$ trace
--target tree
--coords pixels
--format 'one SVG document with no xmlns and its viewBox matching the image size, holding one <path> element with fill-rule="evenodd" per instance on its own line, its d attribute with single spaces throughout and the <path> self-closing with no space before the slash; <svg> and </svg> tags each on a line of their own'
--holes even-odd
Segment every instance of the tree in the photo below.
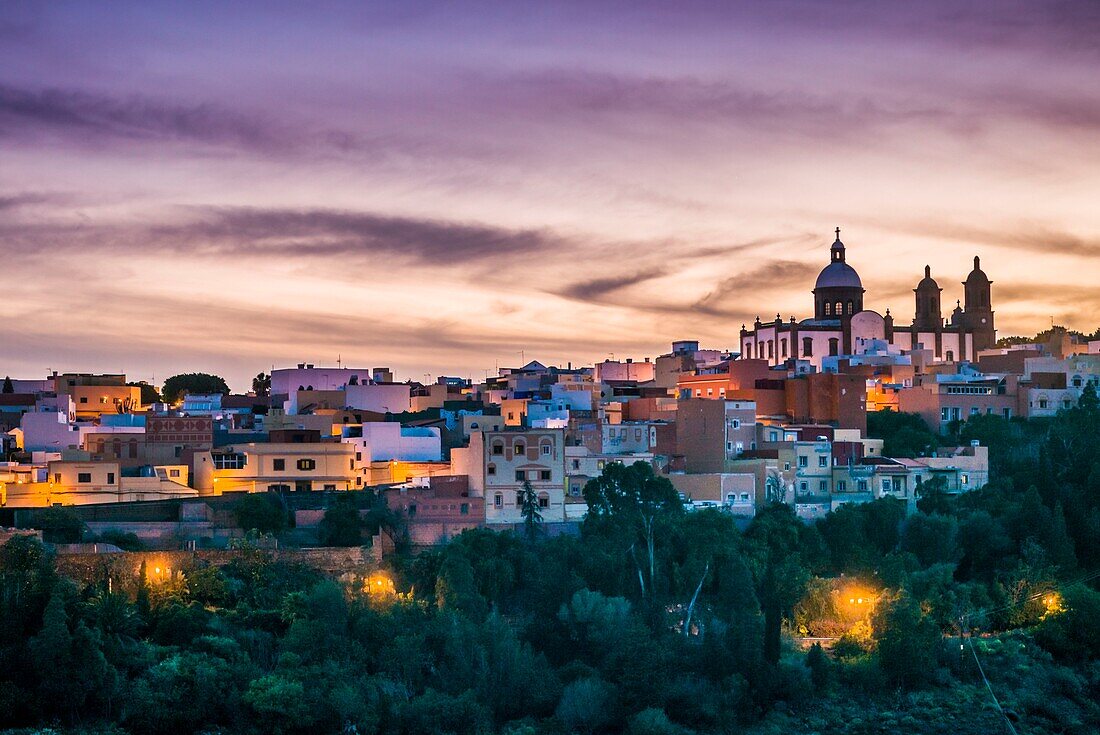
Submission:
<svg viewBox="0 0 1100 735">
<path fill-rule="evenodd" d="M 245 494 L 233 507 L 238 525 L 244 531 L 256 530 L 261 533 L 269 533 L 276 534 L 286 529 L 288 524 L 287 515 L 280 502 L 265 493 Z"/>
<path fill-rule="evenodd" d="M 6 376 L 3 382 L 2 393 L 5 394 L 14 394 L 14 388 L 13 383 L 10 376 Z"/>
<path fill-rule="evenodd" d="M 873 627 L 877 643 L 877 660 L 883 672 L 891 682 L 904 689 L 919 688 L 928 682 L 937 665 L 937 650 L 941 641 L 941 632 L 930 618 L 922 612 L 920 604 L 903 591 L 895 600 L 881 604 L 873 620 Z"/>
<path fill-rule="evenodd" d="M 338 495 L 326 511 L 320 525 L 322 543 L 328 546 L 342 546 L 347 547 L 361 545 L 363 538 L 363 531 L 366 526 L 366 522 L 361 516 L 355 498 L 349 494 Z"/>
<path fill-rule="evenodd" d="M 1051 599 L 1045 606 L 1049 612 L 1045 614 L 1036 631 L 1036 639 L 1039 644 L 1059 659 L 1074 662 L 1095 662 L 1100 656 L 1100 593 L 1080 583 L 1067 587 L 1060 601 L 1054 591 L 1043 596 Z"/>
<path fill-rule="evenodd" d="M 801 538 L 805 528 L 789 505 L 775 504 L 758 513 L 744 536 L 749 543 L 747 550 L 759 599 L 764 613 L 764 658 L 773 665 L 779 661 L 783 617 L 802 597 L 810 576 L 807 566 L 801 555 Z"/>
<path fill-rule="evenodd" d="M 262 372 L 252 379 L 252 390 L 257 397 L 265 397 L 269 396 L 271 387 L 271 375 Z"/>
<path fill-rule="evenodd" d="M 138 387 L 140 390 L 140 401 L 142 405 L 150 405 L 161 401 L 162 399 L 160 394 L 156 387 L 142 381 L 126 383 L 131 387 Z"/>
<path fill-rule="evenodd" d="M 591 733 L 604 728 L 611 723 L 614 716 L 614 690 L 608 683 L 596 677 L 576 680 L 566 686 L 555 713 L 560 722 L 570 731 L 584 733 Z"/>
<path fill-rule="evenodd" d="M 636 462 L 628 466 L 618 462 L 606 465 L 600 476 L 589 481 L 584 488 L 584 496 L 589 508 L 585 521 L 586 530 L 597 533 L 607 524 L 620 525 L 632 531 L 635 538 L 628 551 L 635 565 L 642 597 L 652 594 L 656 578 L 656 557 L 657 525 L 662 518 L 675 517 L 684 514 L 683 506 L 675 489 L 668 479 L 656 476 L 651 465 L 643 462 Z M 636 549 L 637 543 L 645 545 L 641 560 Z"/>
<path fill-rule="evenodd" d="M 162 391 L 163 400 L 170 403 L 177 403 L 186 393 L 199 394 L 210 394 L 219 393 L 224 395 L 230 392 L 227 384 L 223 378 L 215 375 L 203 373 L 187 373 L 171 376 L 165 382 Z"/>
<path fill-rule="evenodd" d="M 820 694 L 826 690 L 831 676 L 831 664 L 820 644 L 815 642 L 810 648 L 806 657 L 806 666 L 810 671 L 811 681 L 816 692 Z"/>
<path fill-rule="evenodd" d="M 884 439 L 883 455 L 891 457 L 910 457 L 925 456 L 939 444 L 938 440 L 919 414 L 899 412 L 887 409 L 868 413 L 868 437 Z"/>
<path fill-rule="evenodd" d="M 43 539 L 48 542 L 62 544 L 76 543 L 80 541 L 85 529 L 85 524 L 72 508 L 54 506 L 37 513 L 32 523 L 32 527 L 43 531 Z"/>
<path fill-rule="evenodd" d="M 524 524 L 525 534 L 529 540 L 534 540 L 538 535 L 543 518 L 540 510 L 538 498 L 528 479 L 524 481 L 520 494 L 521 502 L 521 513 Z"/>
<path fill-rule="evenodd" d="M 919 513 L 910 517 L 906 522 L 903 533 L 901 549 L 914 554 L 924 567 L 939 563 L 954 563 L 957 559 L 958 553 L 957 538 L 958 524 L 954 517 L 936 514 L 930 515 Z"/>
</svg>

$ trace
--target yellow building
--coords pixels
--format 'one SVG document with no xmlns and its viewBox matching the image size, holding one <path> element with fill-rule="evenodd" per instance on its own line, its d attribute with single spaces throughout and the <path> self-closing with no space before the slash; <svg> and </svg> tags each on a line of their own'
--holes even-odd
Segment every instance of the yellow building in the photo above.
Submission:
<svg viewBox="0 0 1100 735">
<path fill-rule="evenodd" d="M 352 445 L 341 442 L 277 443 L 249 443 L 222 447 L 195 456 L 195 486 L 201 494 L 220 494 L 232 492 L 264 492 L 272 490 L 306 492 L 313 491 L 343 491 L 357 488 L 354 449 Z"/>
<path fill-rule="evenodd" d="M 47 463 L 46 481 L 26 482 L 22 476 L 14 482 L 0 482 L 0 505 L 7 507 L 47 507 L 53 505 L 81 505 L 107 503 L 133 502 L 195 497 L 199 493 L 188 485 L 189 471 L 187 465 L 167 465 L 153 467 L 153 475 L 137 477 L 122 476 L 119 461 L 105 461 L 57 460 Z"/>
</svg>

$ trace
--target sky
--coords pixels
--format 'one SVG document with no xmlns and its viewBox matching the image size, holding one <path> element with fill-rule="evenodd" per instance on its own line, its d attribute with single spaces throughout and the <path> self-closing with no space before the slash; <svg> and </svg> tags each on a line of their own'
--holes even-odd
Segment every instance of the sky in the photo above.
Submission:
<svg viewBox="0 0 1100 735">
<path fill-rule="evenodd" d="M 392 367 L 400 380 L 455 375 L 480 379 L 489 371 L 536 358 L 550 365 L 662 354 L 674 339 L 699 339 L 704 347 L 733 348 L 743 322 L 813 315 L 811 291 L 837 227 L 866 289 L 866 307 L 911 320 L 914 288 L 929 263 L 949 313 L 976 254 L 991 279 L 999 335 L 1033 334 L 1055 322 L 1090 333 L 1100 324 L 1100 4 L 1093 2 L 645 2 L 171 2 L 6 2 L 0 15 L 0 373 L 39 378 L 47 371 L 116 372 L 159 383 L 174 372 L 217 372 L 242 391 L 257 372 L 301 362 Z"/>
</svg>

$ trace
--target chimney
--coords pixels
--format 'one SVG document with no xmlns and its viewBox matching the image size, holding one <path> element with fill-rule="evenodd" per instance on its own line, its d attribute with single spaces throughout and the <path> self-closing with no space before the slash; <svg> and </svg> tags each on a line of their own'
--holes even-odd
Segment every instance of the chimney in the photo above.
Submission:
<svg viewBox="0 0 1100 735">
<path fill-rule="evenodd" d="M 305 369 L 306 366 L 305 363 L 298 363 L 297 366 L 298 369 Z"/>
</svg>

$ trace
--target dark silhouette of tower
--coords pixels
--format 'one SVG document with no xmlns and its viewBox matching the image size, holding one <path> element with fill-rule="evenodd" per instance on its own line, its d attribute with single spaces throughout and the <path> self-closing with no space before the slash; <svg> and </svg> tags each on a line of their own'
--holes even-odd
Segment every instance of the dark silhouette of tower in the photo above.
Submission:
<svg viewBox="0 0 1100 735">
<path fill-rule="evenodd" d="M 964 298 L 963 321 L 968 330 L 974 334 L 974 351 L 991 348 L 995 345 L 996 337 L 994 322 L 994 314 L 991 304 L 991 282 L 981 269 L 979 256 L 975 256 L 973 269 L 964 282 Z"/>
<path fill-rule="evenodd" d="M 942 328 L 941 294 L 942 290 L 931 276 L 930 266 L 926 265 L 924 277 L 915 289 L 915 314 L 913 325 L 918 331 L 934 331 Z"/>
</svg>

